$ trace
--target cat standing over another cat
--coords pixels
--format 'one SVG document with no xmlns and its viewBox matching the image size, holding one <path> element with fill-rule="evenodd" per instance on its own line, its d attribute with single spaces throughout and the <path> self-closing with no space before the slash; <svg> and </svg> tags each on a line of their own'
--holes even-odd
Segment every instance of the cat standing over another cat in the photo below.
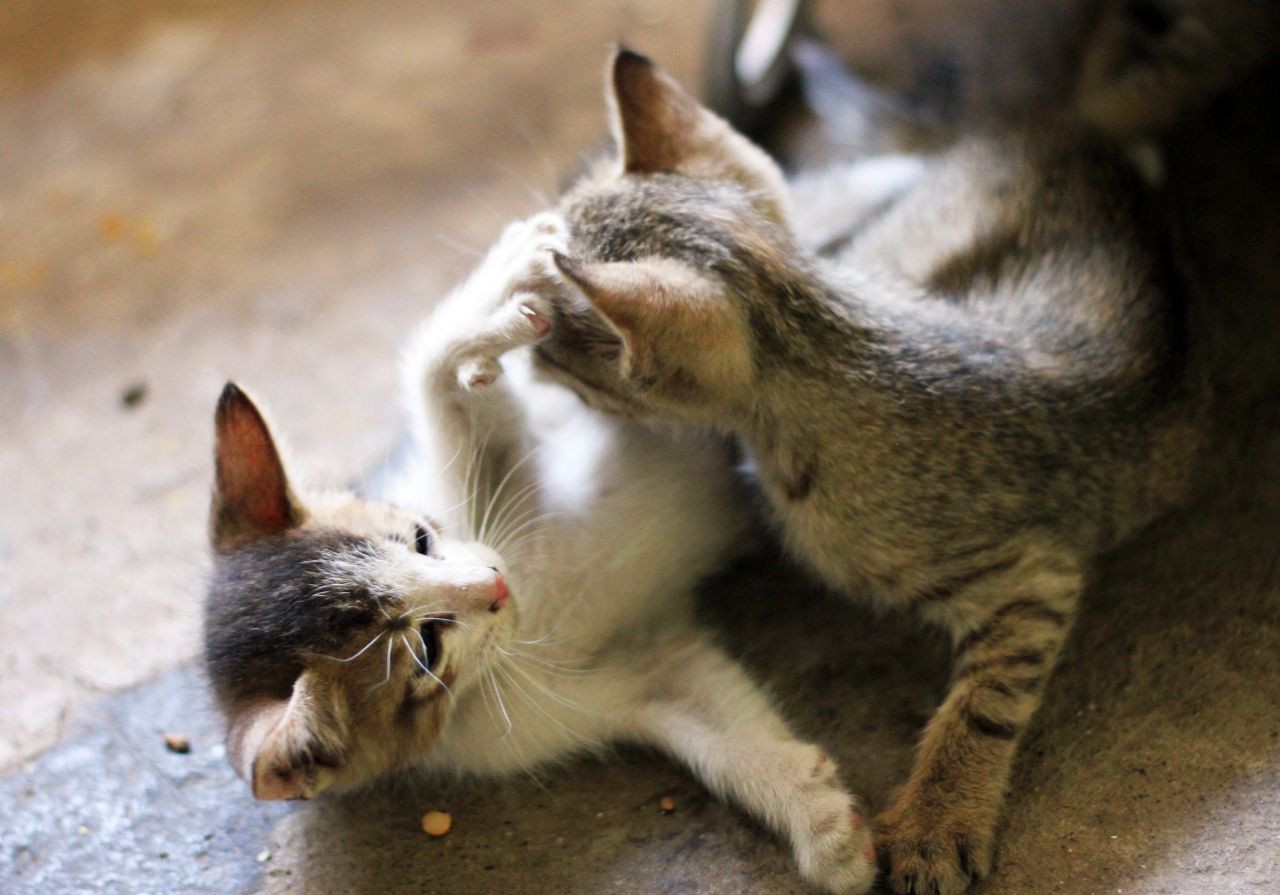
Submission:
<svg viewBox="0 0 1280 895">
<path fill-rule="evenodd" d="M 685 764 L 709 789 L 741 806 L 790 842 L 803 876 L 828 892 L 855 895 L 869 889 L 877 869 L 867 826 L 826 752 L 797 738 L 746 674 L 693 622 L 694 585 L 740 552 L 749 530 L 722 439 L 658 432 L 587 409 L 562 387 L 531 380 L 529 347 L 547 334 L 552 313 L 544 297 L 553 251 L 567 249 L 559 217 L 545 215 L 511 225 L 469 280 L 443 302 L 412 344 L 405 363 L 405 393 L 414 436 L 408 463 L 374 495 L 296 489 L 261 412 L 239 388 L 228 384 L 216 411 L 216 478 L 210 530 L 215 566 L 206 606 L 205 659 L 215 694 L 228 722 L 229 758 L 259 799 L 289 799 L 354 788 L 401 769 L 424 768 L 447 774 L 521 775 L 622 741 L 653 746 Z"/>
<path fill-rule="evenodd" d="M 1124 155 L 1099 138 L 1067 126 L 966 140 L 937 156 L 885 156 L 811 175 L 791 189 L 767 155 L 702 107 L 644 57 L 622 50 L 612 64 L 608 93 L 619 156 L 599 164 L 559 201 L 569 232 L 568 251 L 554 256 L 562 280 L 545 291 L 556 309 L 551 335 L 535 348 L 540 366 L 595 407 L 627 417 L 668 419 L 738 435 L 752 460 L 787 549 L 830 585 L 896 607 L 912 608 L 950 632 L 956 650 L 953 684 L 920 740 L 914 771 L 876 826 L 893 891 L 918 895 L 954 895 L 991 870 L 997 825 L 1014 757 L 1075 618 L 1092 559 L 1183 496 L 1200 435 L 1177 285 L 1159 237 L 1146 230 L 1144 186 Z"/>
</svg>

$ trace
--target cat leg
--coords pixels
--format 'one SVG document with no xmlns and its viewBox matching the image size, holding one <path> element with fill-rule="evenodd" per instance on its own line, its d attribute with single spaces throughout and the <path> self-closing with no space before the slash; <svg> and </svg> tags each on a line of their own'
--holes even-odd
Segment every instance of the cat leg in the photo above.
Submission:
<svg viewBox="0 0 1280 895">
<path fill-rule="evenodd" d="M 648 678 L 645 700 L 636 713 L 635 737 L 667 752 L 686 765 L 713 793 L 735 802 L 790 841 L 803 877 L 829 892 L 851 895 L 869 890 L 876 876 L 875 855 L 867 824 L 855 798 L 841 785 L 835 762 L 820 747 L 797 740 L 760 691 L 737 664 L 712 646 L 697 642 L 666 648 L 666 657 Z"/>
<path fill-rule="evenodd" d="M 473 273 L 442 302 L 412 341 L 404 358 L 404 377 L 415 440 L 424 462 L 442 472 L 430 478 L 437 492 L 430 495 L 431 506 L 452 507 L 450 523 L 464 521 L 478 538 L 499 517 L 505 526 L 515 525 L 536 507 L 530 463 L 532 449 L 523 403 L 503 378 L 502 356 L 515 349 L 532 344 L 549 332 L 551 315 L 546 297 L 553 285 L 551 251 L 565 251 L 565 228 L 560 218 L 551 213 L 510 224 Z M 516 509 L 495 507 L 500 500 L 521 500 Z"/>
<path fill-rule="evenodd" d="M 1041 700 L 1042 689 L 1074 620 L 1083 579 L 1078 565 L 1072 558 L 1033 550 L 1014 563 L 996 563 L 996 569 L 976 579 L 963 574 L 961 586 L 942 586 L 925 597 L 935 603 L 928 611 L 950 610 L 953 630 L 957 632 L 956 661 L 950 692 L 925 729 L 910 778 L 887 811 L 877 821 L 879 848 L 888 865 L 888 882 L 893 892 L 915 895 L 958 895 L 975 879 L 986 876 L 992 865 L 995 832 L 1018 744 Z"/>
</svg>

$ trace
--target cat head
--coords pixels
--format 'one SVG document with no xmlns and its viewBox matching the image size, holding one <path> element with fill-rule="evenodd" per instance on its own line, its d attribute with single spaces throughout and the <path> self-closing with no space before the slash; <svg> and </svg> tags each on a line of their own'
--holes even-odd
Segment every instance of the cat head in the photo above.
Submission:
<svg viewBox="0 0 1280 895">
<path fill-rule="evenodd" d="M 499 556 L 481 544 L 449 539 L 430 519 L 343 492 L 301 496 L 290 483 L 276 443 L 260 411 L 239 387 L 227 384 L 216 409 L 215 484 L 209 525 L 214 567 L 206 602 L 205 657 L 211 684 L 228 723 L 228 751 L 232 763 L 259 799 L 309 798 L 329 788 L 349 789 L 420 759 L 448 723 L 455 699 L 475 683 L 515 624 Z"/>
<path fill-rule="evenodd" d="M 753 327 L 758 324 L 748 300 L 770 289 L 790 245 L 785 182 L 775 163 L 761 150 L 700 104 L 648 59 L 622 49 L 611 62 L 607 90 L 617 154 L 588 173 L 564 195 L 559 206 L 570 231 L 569 252 L 554 257 L 567 285 L 551 335 L 536 351 L 542 368 L 600 409 L 632 415 L 663 413 L 697 418 L 718 416 L 749 397 L 754 377 Z"/>
</svg>

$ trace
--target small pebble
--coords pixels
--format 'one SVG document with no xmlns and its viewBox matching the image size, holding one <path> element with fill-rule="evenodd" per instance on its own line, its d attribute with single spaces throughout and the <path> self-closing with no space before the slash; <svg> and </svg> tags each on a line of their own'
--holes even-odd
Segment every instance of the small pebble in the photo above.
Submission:
<svg viewBox="0 0 1280 895">
<path fill-rule="evenodd" d="M 138 382 L 130 385 L 123 389 L 120 397 L 121 405 L 126 409 L 135 409 L 143 403 L 147 396 L 147 385 L 143 382 Z"/>
<path fill-rule="evenodd" d="M 670 796 L 662 796 L 659 801 L 659 806 L 662 811 L 666 813 L 672 813 L 676 808 L 676 802 L 674 798 Z"/>
<path fill-rule="evenodd" d="M 188 737 L 184 735 L 171 733 L 164 736 L 164 742 L 167 749 L 171 752 L 181 754 L 186 754 L 190 752 L 190 742 Z"/>
<path fill-rule="evenodd" d="M 123 238 L 128 227 L 128 220 L 124 215 L 118 212 L 108 212 L 101 215 L 99 219 L 99 232 L 103 240 L 107 242 L 116 242 Z"/>
<path fill-rule="evenodd" d="M 259 863 L 264 863 L 271 858 L 271 853 L 268 849 L 263 849 L 256 857 L 256 861 Z"/>
<path fill-rule="evenodd" d="M 423 831 L 431 837 L 444 837 L 451 829 L 452 821 L 451 815 L 445 812 L 437 811 L 429 811 L 423 817 L 421 823 Z"/>
</svg>

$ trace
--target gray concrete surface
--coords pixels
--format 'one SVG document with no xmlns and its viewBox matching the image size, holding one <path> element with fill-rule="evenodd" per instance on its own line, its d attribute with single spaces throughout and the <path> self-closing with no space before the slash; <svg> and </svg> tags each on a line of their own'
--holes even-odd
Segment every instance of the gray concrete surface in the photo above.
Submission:
<svg viewBox="0 0 1280 895">
<path fill-rule="evenodd" d="M 228 768 L 199 678 L 186 664 L 197 640 L 211 405 L 224 378 L 234 374 L 268 400 L 299 456 L 317 475 L 340 481 L 379 458 L 396 431 L 392 357 L 403 332 L 514 214 L 527 212 L 600 131 L 597 75 L 606 42 L 622 35 L 690 81 L 696 76 L 705 2 L 342 2 L 11 0 L 0 9 L 0 762 L 0 884 L 4 892 L 538 893 L 796 892 L 785 849 L 658 757 L 624 751 L 614 763 L 577 763 L 542 779 L 467 786 L 405 780 L 366 794 L 293 807 L 253 804 Z M 1202 496 L 1102 564 L 1088 609 L 1018 768 L 996 876 L 981 893 L 1197 895 L 1274 892 L 1280 875 L 1280 422 L 1278 157 L 1266 128 L 1280 104 L 1280 80 L 1269 70 L 1171 139 L 1169 204 L 1179 223 L 1181 255 L 1193 275 L 1197 350 L 1220 388 L 1220 444 L 1205 466 Z M 823 598 L 767 554 L 707 586 L 706 615 L 782 697 L 791 719 L 840 758 L 851 786 L 881 805 L 909 767 L 911 742 L 945 685 L 945 650 L 930 633 Z M 866 2 L 838 36 L 843 48 L 893 68 L 889 27 L 923 28 L 933 47 L 962 1 Z M 445 840 L 426 840 L 416 822 L 431 807 L 452 811 L 456 827 Z M 968 60 L 993 32 L 971 23 L 952 59 Z M 169 754 L 160 739 L 169 730 L 191 736 L 191 755 Z M 981 77 L 965 80 L 952 97 L 981 95 Z M 847 632 L 871 625 L 872 636 L 851 644 Z M 662 794 L 677 799 L 674 814 L 657 810 Z M 1018 102 L 1031 88 L 1004 84 Z"/>
</svg>

